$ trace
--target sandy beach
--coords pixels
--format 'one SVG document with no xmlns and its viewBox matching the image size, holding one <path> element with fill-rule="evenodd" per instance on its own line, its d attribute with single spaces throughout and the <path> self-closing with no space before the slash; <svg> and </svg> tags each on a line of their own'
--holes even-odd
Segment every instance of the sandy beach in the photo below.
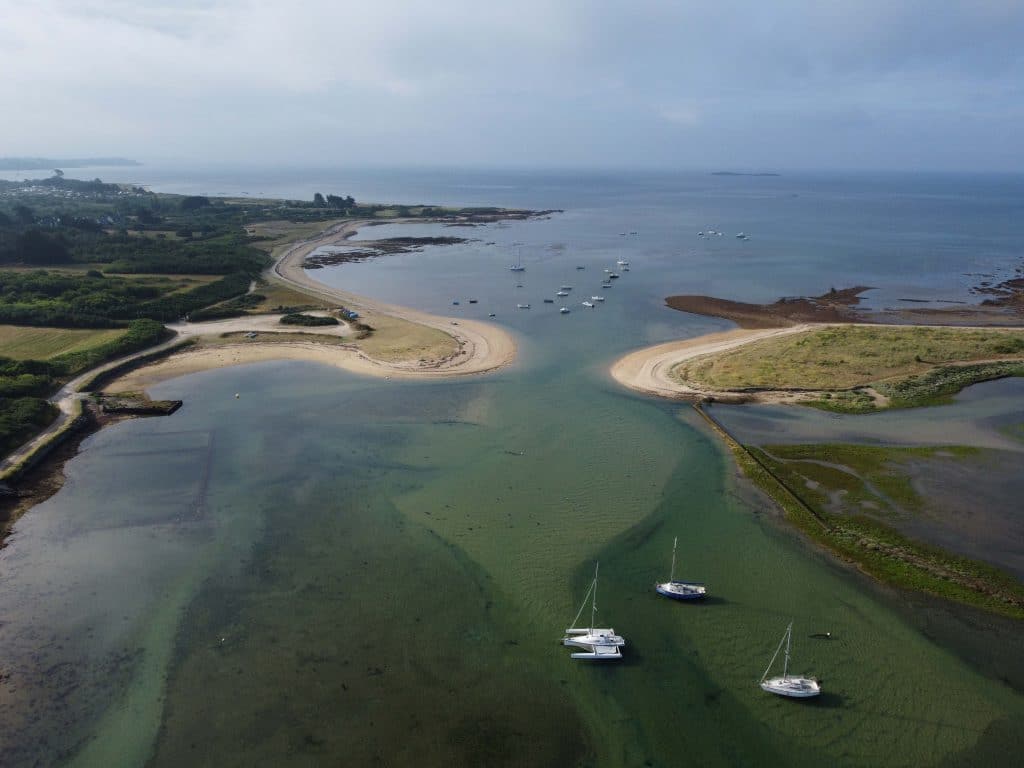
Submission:
<svg viewBox="0 0 1024 768">
<path fill-rule="evenodd" d="M 293 339 L 278 341 L 267 339 L 273 332 L 312 333 L 344 338 L 355 335 L 347 324 L 323 328 L 288 328 L 278 324 L 279 316 L 253 315 L 207 323 L 182 323 L 171 326 L 180 339 L 210 337 L 257 332 L 256 338 L 187 349 L 160 361 L 127 373 L 105 387 L 109 391 L 138 391 L 164 380 L 208 369 L 273 360 L 310 360 L 362 374 L 384 377 L 431 378 L 480 374 L 505 366 L 516 357 L 516 344 L 511 334 L 496 326 L 479 321 L 441 317 L 332 288 L 310 278 L 303 268 L 305 258 L 319 247 L 342 244 L 368 222 L 364 220 L 348 222 L 332 227 L 314 238 L 289 245 L 265 274 L 265 278 L 336 306 L 343 306 L 360 314 L 360 321 L 375 328 L 383 328 L 400 341 L 403 334 L 415 336 L 416 326 L 438 330 L 454 341 L 446 353 L 438 357 L 423 356 L 423 351 L 411 345 L 405 357 L 399 353 L 377 358 L 355 344 L 306 342 Z"/>
<path fill-rule="evenodd" d="M 725 401 L 793 402 L 807 395 L 801 393 L 783 392 L 745 393 L 741 394 L 698 389 L 674 379 L 670 375 L 673 368 L 681 362 L 705 355 L 723 352 L 760 340 L 804 332 L 813 327 L 807 323 L 780 328 L 756 329 L 739 329 L 706 335 L 691 339 L 669 342 L 637 350 L 621 358 L 611 366 L 610 373 L 616 381 L 636 391 L 673 399 L 696 400 L 708 398 Z"/>
</svg>

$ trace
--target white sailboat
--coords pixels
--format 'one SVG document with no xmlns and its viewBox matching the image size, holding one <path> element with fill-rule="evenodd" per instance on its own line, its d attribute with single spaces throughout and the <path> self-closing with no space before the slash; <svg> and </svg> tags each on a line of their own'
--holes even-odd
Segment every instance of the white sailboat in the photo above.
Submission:
<svg viewBox="0 0 1024 768">
<path fill-rule="evenodd" d="M 582 650 L 571 653 L 571 658 L 586 660 L 617 660 L 622 658 L 621 647 L 625 645 L 624 637 L 616 634 L 613 628 L 594 628 L 596 613 L 596 600 L 599 564 L 596 562 L 594 577 L 581 605 L 580 609 L 573 621 L 573 626 L 577 623 L 586 605 L 587 599 L 591 599 L 592 608 L 590 626 L 586 628 L 571 627 L 566 629 L 562 642 L 564 646 L 580 648 Z"/>
<path fill-rule="evenodd" d="M 521 258 L 521 250 L 517 248 L 516 258 L 516 262 L 509 267 L 510 271 L 517 272 L 521 272 L 525 271 L 525 266 L 522 265 Z"/>
<path fill-rule="evenodd" d="M 674 580 L 674 571 L 678 538 L 676 537 L 673 544 L 672 559 L 670 578 L 667 582 L 655 584 L 655 589 L 658 594 L 676 600 L 692 600 L 706 598 L 707 590 L 706 585 L 701 583 L 680 581 Z"/>
<path fill-rule="evenodd" d="M 821 684 L 816 678 L 801 675 L 797 676 L 788 674 L 788 667 L 790 659 L 791 638 L 793 625 L 791 621 L 778 647 L 760 681 L 761 688 L 767 692 L 790 698 L 812 698 L 821 694 Z M 783 675 L 779 677 L 767 678 L 768 674 L 782 647 L 785 643 L 785 658 Z"/>
</svg>

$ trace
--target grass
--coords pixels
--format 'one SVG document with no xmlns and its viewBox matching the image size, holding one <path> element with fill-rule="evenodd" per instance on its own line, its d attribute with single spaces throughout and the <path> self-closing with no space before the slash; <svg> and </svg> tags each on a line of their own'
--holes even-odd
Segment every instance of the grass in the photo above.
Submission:
<svg viewBox="0 0 1024 768">
<path fill-rule="evenodd" d="M 725 390 L 762 389 L 847 390 L 875 383 L 876 388 L 890 386 L 901 392 L 899 382 L 913 376 L 919 377 L 950 363 L 1009 358 L 1024 361 L 1024 331 L 1016 329 L 970 329 L 935 327 L 904 327 L 853 325 L 825 327 L 782 338 L 761 340 L 737 349 L 680 364 L 673 373 L 678 378 L 695 381 L 706 387 Z M 953 377 L 948 371 L 940 376 L 949 381 Z M 911 394 L 905 400 L 912 401 L 916 395 Z"/>
<path fill-rule="evenodd" d="M 257 287 L 256 292 L 265 298 L 249 310 L 254 313 L 267 313 L 283 311 L 301 311 L 311 309 L 322 309 L 329 308 L 327 302 L 276 283 L 262 282 Z"/>
<path fill-rule="evenodd" d="M 82 352 L 123 337 L 126 333 L 126 329 L 72 329 L 0 325 L 0 356 L 20 360 L 48 360 L 66 353 Z"/>
<path fill-rule="evenodd" d="M 386 362 L 394 362 L 408 360 L 440 360 L 455 354 L 458 350 L 457 343 L 453 337 L 440 330 L 384 315 L 375 315 L 366 321 L 375 329 L 370 336 L 358 342 L 359 348 L 370 357 Z"/>
</svg>

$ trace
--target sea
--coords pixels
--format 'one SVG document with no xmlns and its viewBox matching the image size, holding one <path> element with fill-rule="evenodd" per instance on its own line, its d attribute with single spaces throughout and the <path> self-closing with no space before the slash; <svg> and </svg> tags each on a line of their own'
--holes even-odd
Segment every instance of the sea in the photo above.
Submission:
<svg viewBox="0 0 1024 768">
<path fill-rule="evenodd" d="M 67 466 L 63 489 L 21 517 L 0 556 L 0 752 L 4 766 L 135 766 L 506 766 L 912 766 L 1010 765 L 1024 748 L 1024 646 L 1019 625 L 879 585 L 804 541 L 739 475 L 726 450 L 688 405 L 627 392 L 607 375 L 611 362 L 640 346 L 729 329 L 730 322 L 671 310 L 663 301 L 670 294 L 707 294 L 758 303 L 862 284 L 866 306 L 879 309 L 979 301 L 978 286 L 1020 276 L 1024 261 L 1024 176 L 825 172 L 754 176 L 689 173 L 148 166 L 67 172 L 185 194 L 311 199 L 316 192 L 405 205 L 498 206 L 552 211 L 537 219 L 472 226 L 383 223 L 356 237 L 453 236 L 465 241 L 311 271 L 328 285 L 451 317 L 491 320 L 516 336 L 517 362 L 494 374 L 430 381 L 384 380 L 292 360 L 198 372 L 156 385 L 150 395 L 185 401 L 173 416 L 121 422 L 88 438 Z M 972 387 L 947 406 L 878 416 L 846 417 L 780 407 L 715 406 L 716 417 L 748 442 L 822 441 L 979 446 L 998 458 L 1003 480 L 984 496 L 1008 531 L 1017 531 L 1024 384 L 1011 380 Z M 622 663 L 573 662 L 559 640 L 579 611 L 598 562 L 597 622 L 627 637 Z M 792 621 L 791 671 L 818 675 L 825 693 L 810 705 L 769 696 L 757 684 Z M 671 603 L 654 594 L 653 583 L 666 579 L 677 538 L 676 577 L 707 582 L 711 598 L 698 605 Z M 1011 569 L 1024 543 L 1012 541 L 992 556 Z M 969 482 L 951 496 L 971 516 Z"/>
</svg>

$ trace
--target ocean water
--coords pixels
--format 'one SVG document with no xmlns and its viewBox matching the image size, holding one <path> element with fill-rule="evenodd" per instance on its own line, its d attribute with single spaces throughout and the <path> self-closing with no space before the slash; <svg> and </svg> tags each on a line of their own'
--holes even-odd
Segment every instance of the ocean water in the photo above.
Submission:
<svg viewBox="0 0 1024 768">
<path fill-rule="evenodd" d="M 303 363 L 270 363 L 196 374 L 158 385 L 152 395 L 186 400 L 173 417 L 125 422 L 91 437 L 68 467 L 64 490 L 23 517 L 0 557 L 0 748 L 10 765 L 681 765 L 1008 765 L 1020 751 L 1024 696 L 1005 681 L 1022 677 L 1013 626 L 902 599 L 833 563 L 790 532 L 738 481 L 728 457 L 687 407 L 625 393 L 606 376 L 609 362 L 637 346 L 727 328 L 727 322 L 667 310 L 665 295 L 703 292 L 756 301 L 854 284 L 879 285 L 871 300 L 881 306 L 902 297 L 963 300 L 980 273 L 1011 277 L 1020 265 L 1024 183 L 1013 177 L 868 176 L 724 177 L 702 175 L 485 173 L 169 170 L 140 168 L 98 174 L 170 191 L 310 197 L 315 190 L 380 200 L 565 209 L 543 220 L 466 228 L 384 225 L 360 236 L 452 234 L 471 242 L 316 271 L 323 282 L 453 317 L 493 318 L 516 334 L 522 355 L 497 374 L 445 382 L 387 382 Z M 628 638 L 624 663 L 600 668 L 571 661 L 558 640 L 579 607 L 597 559 L 602 564 L 598 618 Z M 788 622 L 794 621 L 794 666 L 823 678 L 826 695 L 810 707 L 769 697 L 756 684 Z M 1015 414 L 1010 397 L 993 411 L 984 397 L 933 411 L 928 424 L 950 417 L 969 434 L 1012 441 L 992 425 Z M 679 536 L 679 574 L 708 582 L 714 597 L 703 606 L 677 605 L 654 596 L 652 583 L 665 577 L 675 536 Z M 787 431 L 785 418 L 757 411 L 736 417 L 741 429 Z M 563 302 L 544 304 L 562 284 L 573 287 Z M 607 300 L 592 310 L 578 303 L 597 292 Z M 695 234 L 710 227 L 730 233 L 707 241 Z M 817 428 L 801 416 L 795 431 L 810 434 Z M 602 290 L 605 268 L 622 275 Z M 526 272 L 507 270 L 520 257 Z"/>
</svg>

